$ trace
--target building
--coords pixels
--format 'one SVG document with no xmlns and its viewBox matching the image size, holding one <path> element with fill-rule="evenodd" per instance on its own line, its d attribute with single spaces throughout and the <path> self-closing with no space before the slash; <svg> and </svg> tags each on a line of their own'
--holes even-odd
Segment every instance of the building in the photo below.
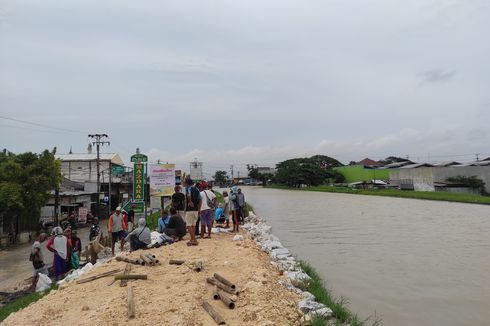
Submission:
<svg viewBox="0 0 490 326">
<path fill-rule="evenodd" d="M 473 163 L 462 165 L 436 166 L 428 164 L 418 164 L 406 166 L 390 171 L 390 184 L 398 185 L 402 189 L 420 191 L 431 191 L 444 190 L 464 192 L 474 192 L 470 189 L 454 189 L 457 188 L 465 188 L 460 185 L 454 185 L 447 181 L 448 178 L 460 176 L 469 177 L 475 176 L 485 182 L 485 190 L 490 193 L 490 160 L 485 164 L 481 161 L 476 161 L 480 164 Z"/>
<path fill-rule="evenodd" d="M 356 165 L 361 165 L 368 168 L 376 167 L 380 167 L 384 165 L 383 164 L 377 161 L 375 161 L 369 158 L 366 158 L 356 163 Z"/>
</svg>

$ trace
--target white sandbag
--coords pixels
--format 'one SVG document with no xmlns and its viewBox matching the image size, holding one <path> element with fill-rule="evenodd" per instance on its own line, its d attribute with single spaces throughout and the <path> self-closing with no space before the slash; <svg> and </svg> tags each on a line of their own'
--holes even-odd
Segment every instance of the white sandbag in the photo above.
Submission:
<svg viewBox="0 0 490 326">
<path fill-rule="evenodd" d="M 236 235 L 233 237 L 233 241 L 243 241 L 244 239 L 242 235 L 237 235 L 239 234 Z"/>
<path fill-rule="evenodd" d="M 93 264 L 89 262 L 90 263 L 88 263 L 81 269 L 83 273 L 89 272 L 89 271 L 93 269 Z"/>
<path fill-rule="evenodd" d="M 52 283 L 52 281 L 47 275 L 40 273 L 38 273 L 39 278 L 38 279 L 36 286 L 36 292 L 41 292 L 46 290 L 50 288 Z"/>
</svg>

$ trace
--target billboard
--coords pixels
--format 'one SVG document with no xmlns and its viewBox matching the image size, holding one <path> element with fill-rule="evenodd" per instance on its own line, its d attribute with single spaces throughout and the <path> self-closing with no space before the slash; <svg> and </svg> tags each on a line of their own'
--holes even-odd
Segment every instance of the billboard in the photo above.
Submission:
<svg viewBox="0 0 490 326">
<path fill-rule="evenodd" d="M 149 164 L 150 188 L 150 196 L 171 196 L 174 191 L 173 189 L 175 185 L 175 164 Z"/>
</svg>

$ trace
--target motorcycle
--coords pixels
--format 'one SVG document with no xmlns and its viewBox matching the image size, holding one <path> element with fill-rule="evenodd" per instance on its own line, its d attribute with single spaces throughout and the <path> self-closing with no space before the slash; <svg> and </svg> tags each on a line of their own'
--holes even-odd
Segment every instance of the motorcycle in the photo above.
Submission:
<svg viewBox="0 0 490 326">
<path fill-rule="evenodd" d="M 95 219 L 92 223 L 89 234 L 89 240 L 91 241 L 93 240 L 99 235 L 100 231 L 100 227 L 97 220 L 96 222 Z"/>
</svg>

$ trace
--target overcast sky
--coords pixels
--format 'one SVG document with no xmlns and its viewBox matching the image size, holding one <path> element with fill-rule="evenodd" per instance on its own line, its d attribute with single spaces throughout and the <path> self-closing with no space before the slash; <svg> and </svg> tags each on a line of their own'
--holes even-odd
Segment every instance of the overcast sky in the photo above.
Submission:
<svg viewBox="0 0 490 326">
<path fill-rule="evenodd" d="M 0 145 L 14 152 L 36 151 L 57 146 L 59 153 L 85 151 L 88 143 L 87 133 L 109 133 L 112 146 L 103 150 L 118 153 L 126 160 L 138 146 L 154 161 L 158 159 L 183 164 L 197 157 L 209 170 L 228 169 L 231 163 L 242 169 L 246 163 L 273 165 L 281 160 L 305 155 L 326 154 L 346 163 L 366 157 L 381 158 L 391 155 L 407 156 L 418 161 L 473 160 L 476 154 L 490 156 L 490 0 L 332 0 L 162 1 L 40 1 L 0 0 Z M 61 128 L 53 129 L 6 119 L 15 119 Z"/>
</svg>

